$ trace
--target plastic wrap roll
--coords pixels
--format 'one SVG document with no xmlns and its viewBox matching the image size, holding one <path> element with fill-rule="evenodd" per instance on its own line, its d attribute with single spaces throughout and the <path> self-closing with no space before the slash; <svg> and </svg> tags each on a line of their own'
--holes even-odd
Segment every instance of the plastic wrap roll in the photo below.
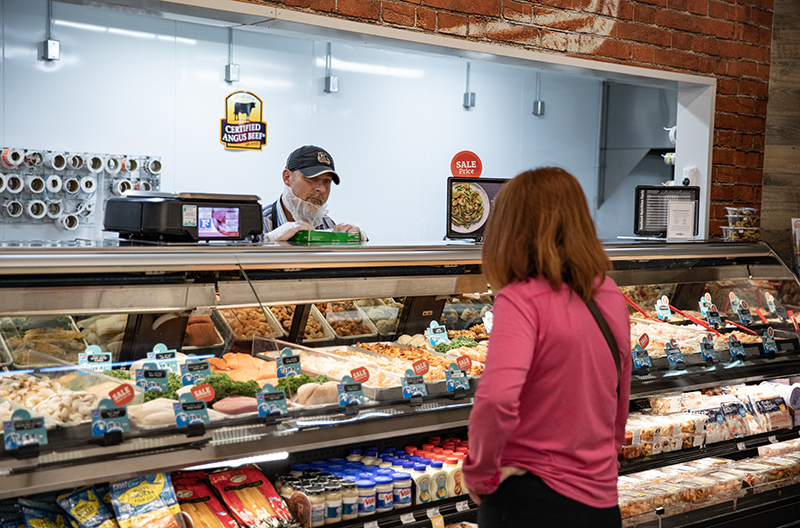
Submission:
<svg viewBox="0 0 800 528">
<path fill-rule="evenodd" d="M 12 174 L 10 175 L 6 175 L 6 191 L 13 194 L 17 194 L 21 192 L 24 188 L 24 183 L 22 179 L 16 175 Z"/>
<path fill-rule="evenodd" d="M 22 215 L 24 209 L 21 203 L 15 200 L 5 202 L 2 206 L 2 213 L 6 216 L 13 218 L 16 218 Z"/>
<path fill-rule="evenodd" d="M 55 224 L 60 228 L 67 231 L 71 231 L 76 229 L 79 226 L 80 222 L 79 218 L 73 214 L 63 214 L 56 220 Z"/>
<path fill-rule="evenodd" d="M 47 217 L 54 219 L 58 219 L 62 215 L 63 211 L 62 205 L 60 201 L 50 202 L 47 205 Z"/>
<path fill-rule="evenodd" d="M 40 219 L 45 217 L 47 213 L 47 204 L 41 200 L 29 200 L 26 205 L 26 211 L 27 215 L 33 219 Z"/>
<path fill-rule="evenodd" d="M 54 175 L 49 175 L 45 180 L 45 186 L 48 193 L 57 193 L 61 191 L 63 182 L 60 176 Z"/>
<path fill-rule="evenodd" d="M 6 168 L 11 169 L 18 167 L 22 163 L 24 159 L 24 153 L 21 149 L 14 148 L 3 149 L 0 155 L 0 165 Z"/>
<path fill-rule="evenodd" d="M 121 170 L 124 172 L 135 172 L 139 167 L 139 163 L 137 159 L 133 158 L 125 157 L 127 158 L 122 158 L 121 163 Z"/>
<path fill-rule="evenodd" d="M 142 182 L 138 182 L 134 184 L 133 189 L 139 191 L 151 191 L 153 186 L 149 183 L 151 182 L 143 181 Z"/>
<path fill-rule="evenodd" d="M 0 175 L 0 193 L 2 193 L 6 188 L 6 176 L 1 174 Z"/>
<path fill-rule="evenodd" d="M 92 154 L 87 156 L 85 165 L 91 173 L 96 174 L 102 172 L 105 166 L 105 159 L 103 156 L 96 154 Z"/>
<path fill-rule="evenodd" d="M 44 163 L 44 154 L 38 151 L 29 150 L 25 153 L 24 158 L 24 164 L 31 167 L 38 167 Z"/>
<path fill-rule="evenodd" d="M 121 161 L 118 157 L 114 156 L 108 156 L 105 161 L 105 170 L 110 174 L 116 174 L 120 172 L 121 168 Z"/>
<path fill-rule="evenodd" d="M 70 178 L 63 181 L 63 190 L 69 195 L 73 195 L 77 194 L 80 190 L 81 186 L 79 181 L 75 178 Z"/>
<path fill-rule="evenodd" d="M 36 194 L 42 193 L 45 189 L 45 183 L 44 179 L 39 176 L 32 175 L 34 176 L 27 176 L 25 180 L 25 189 L 29 192 Z"/>
<path fill-rule="evenodd" d="M 122 196 L 125 191 L 132 189 L 132 185 L 130 181 L 123 179 L 119 179 L 112 182 L 111 189 L 112 194 L 116 196 Z"/>
<path fill-rule="evenodd" d="M 163 167 L 161 162 L 159 158 L 148 158 L 144 166 L 146 172 L 152 175 L 156 175 L 161 173 Z"/>
<path fill-rule="evenodd" d="M 92 176 L 84 176 L 80 181 L 80 187 L 83 192 L 88 194 L 96 192 L 96 178 Z"/>
<path fill-rule="evenodd" d="M 83 156 L 77 154 L 72 154 L 67 157 L 67 165 L 69 169 L 76 170 L 82 169 L 84 165 L 84 161 Z"/>
<path fill-rule="evenodd" d="M 66 167 L 67 163 L 66 156 L 62 153 L 52 152 L 47 155 L 45 162 L 45 165 L 50 168 L 58 171 L 62 170 Z"/>
</svg>

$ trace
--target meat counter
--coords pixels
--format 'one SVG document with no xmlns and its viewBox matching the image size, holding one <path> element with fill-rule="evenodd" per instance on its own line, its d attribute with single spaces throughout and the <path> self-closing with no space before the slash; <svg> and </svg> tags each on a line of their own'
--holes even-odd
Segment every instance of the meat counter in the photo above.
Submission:
<svg viewBox="0 0 800 528">
<path fill-rule="evenodd" d="M 49 443 L 29 458 L 1 455 L 0 468 L 4 483 L 0 499 L 255 456 L 293 460 L 332 449 L 443 431 L 464 431 L 469 419 L 471 395 L 480 373 L 475 371 L 470 392 L 449 394 L 430 380 L 431 394 L 421 402 L 409 402 L 390 389 L 399 382 L 388 361 L 359 347 L 422 333 L 434 319 L 459 335 L 469 334 L 492 304 L 480 263 L 480 247 L 465 245 L 362 247 L 155 246 L 139 247 L 74 243 L 71 247 L 5 247 L 0 266 L 0 332 L 7 371 L 24 369 L 36 376 L 74 375 L 75 352 L 93 344 L 112 353 L 115 364 L 126 366 L 139 360 L 159 342 L 186 353 L 224 358 L 226 354 L 248 354 L 267 361 L 285 346 L 307 355 L 310 365 L 342 362 L 332 350 L 362 354 L 343 366 L 365 366 L 386 385 L 363 385 L 369 400 L 352 414 L 337 413 L 337 406 L 297 404 L 285 417 L 267 423 L 255 416 L 220 416 L 201 432 L 134 424 L 122 443 L 104 446 L 91 438 L 88 424 L 80 422 L 53 427 Z M 633 323 L 632 346 L 646 333 L 649 368 L 637 371 L 632 383 L 632 410 L 649 409 L 651 400 L 669 400 L 675 393 L 800 375 L 796 330 L 788 313 L 796 309 L 800 290 L 794 276 L 765 244 L 667 244 L 655 245 L 605 246 L 614 266 L 609 273 L 629 300 Z M 798 436 L 796 426 L 622 461 L 622 475 L 710 456 L 754 454 L 757 447 Z M 737 516 L 736 500 L 670 514 L 661 520 L 675 526 L 690 525 L 709 511 Z M 796 485 L 754 496 L 746 508 L 773 508 L 777 519 Z M 702 348 L 704 317 L 697 308 L 706 295 L 726 321 L 706 336 L 714 353 Z M 718 338 L 734 330 L 742 337 L 744 354 L 734 357 Z M 659 508 L 650 503 L 627 523 L 648 525 Z M 45 338 L 27 340 L 48 345 L 44 351 L 25 345 L 26 331 L 45 332 Z M 756 320 L 735 328 L 742 300 Z M 656 304 L 666 298 L 669 324 L 657 322 Z M 760 334 L 773 327 L 775 350 L 765 349 Z M 673 338 L 681 355 L 678 365 L 664 349 Z M 98 374 L 98 385 L 111 381 Z"/>
</svg>

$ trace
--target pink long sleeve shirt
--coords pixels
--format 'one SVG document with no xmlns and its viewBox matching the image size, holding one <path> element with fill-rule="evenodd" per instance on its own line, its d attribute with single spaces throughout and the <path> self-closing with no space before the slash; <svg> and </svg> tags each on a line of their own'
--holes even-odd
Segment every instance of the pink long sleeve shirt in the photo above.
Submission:
<svg viewBox="0 0 800 528">
<path fill-rule="evenodd" d="M 560 291 L 553 291 L 547 280 L 537 278 L 509 285 L 498 292 L 493 309 L 494 321 L 485 368 L 478 387 L 469 423 L 470 452 L 463 469 L 468 489 L 482 495 L 493 493 L 498 487 L 500 466 L 517 466 L 537 475 L 556 492 L 592 507 L 607 508 L 617 505 L 618 453 L 624 440 L 630 393 L 631 359 L 629 317 L 625 302 L 615 283 L 607 277 L 598 290 L 595 301 L 606 319 L 617 342 L 621 357 L 621 374 L 618 397 L 615 362 L 601 331 L 584 302 L 564 284 Z"/>
</svg>

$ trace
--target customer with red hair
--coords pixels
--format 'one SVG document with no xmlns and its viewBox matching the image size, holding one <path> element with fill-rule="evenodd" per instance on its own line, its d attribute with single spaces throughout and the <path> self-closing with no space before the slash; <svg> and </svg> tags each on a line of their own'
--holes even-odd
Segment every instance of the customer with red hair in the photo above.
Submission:
<svg viewBox="0 0 800 528">
<path fill-rule="evenodd" d="M 631 359 L 628 309 L 615 283 L 605 275 L 611 265 L 598 239 L 582 189 L 576 179 L 565 170 L 550 167 L 524 172 L 503 186 L 494 203 L 485 234 L 482 256 L 484 272 L 496 297 L 493 311 L 494 321 L 485 368 L 475 398 L 469 425 L 470 452 L 463 469 L 469 493 L 479 505 L 478 522 L 481 528 L 524 526 L 586 528 L 620 527 L 621 519 L 617 503 L 618 453 L 623 443 L 629 403 Z"/>
</svg>

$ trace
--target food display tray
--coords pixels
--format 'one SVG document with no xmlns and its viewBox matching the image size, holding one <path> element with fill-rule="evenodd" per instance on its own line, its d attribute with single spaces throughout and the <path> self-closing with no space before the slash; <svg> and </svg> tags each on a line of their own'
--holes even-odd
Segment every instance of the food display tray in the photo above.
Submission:
<svg viewBox="0 0 800 528">
<path fill-rule="evenodd" d="M 313 303 L 310 308 L 309 317 L 312 317 L 320 323 L 324 337 L 322 338 L 303 340 L 303 343 L 308 344 L 320 344 L 330 342 L 338 338 L 339 337 L 328 323 L 323 315 Z"/>
<path fill-rule="evenodd" d="M 331 329 L 336 339 L 342 340 L 348 342 L 354 342 L 371 339 L 377 337 L 379 333 L 376 326 L 363 310 L 354 303 L 358 316 L 361 317 L 362 323 L 370 330 L 370 334 L 362 334 L 351 336 L 339 336 L 327 320 L 326 315 L 319 311 L 316 305 L 312 306 L 312 310 L 317 310 L 317 312 Z M 312 341 L 307 341 L 305 342 L 309 343 Z M 353 311 L 348 311 L 349 313 Z"/>
<path fill-rule="evenodd" d="M 43 417 L 46 430 L 51 430 L 61 423 L 57 422 L 48 416 L 45 416 L 34 412 L 20 405 L 13 401 L 4 399 L 5 398 L 0 397 L 0 404 L 8 403 L 12 411 L 12 413 L 17 410 L 22 409 L 28 410 L 32 418 Z"/>
<path fill-rule="evenodd" d="M 367 305 L 363 306 L 358 300 L 352 301 L 356 307 L 358 307 L 367 318 L 373 324 L 380 335 L 391 335 L 395 333 L 399 324 L 395 324 L 393 329 L 387 332 L 382 332 L 378 329 L 377 322 L 394 318 L 398 321 L 404 307 L 406 306 L 401 303 L 402 307 L 393 307 L 384 305 L 380 305 L 373 308 L 380 308 L 386 310 L 388 309 L 389 317 L 385 317 L 380 319 L 374 319 L 368 315 L 368 309 L 374 307 Z M 399 302 L 394 299 L 391 300 L 394 302 Z"/>
<path fill-rule="evenodd" d="M 0 322 L 0 340 L 3 344 L 3 348 L 7 351 L 14 369 L 27 369 L 72 364 L 63 360 L 38 351 L 31 352 L 31 356 L 36 356 L 37 360 L 26 363 L 17 362 L 12 353 L 14 349 L 6 343 L 11 338 L 24 336 L 26 330 L 48 327 L 80 332 L 73 318 L 69 316 L 62 316 L 57 319 L 50 317 L 25 317 L 26 326 L 24 330 L 20 330 L 14 320 L 10 318 L 3 318 Z M 85 338 L 78 339 L 83 345 L 84 349 L 89 346 Z"/>
<path fill-rule="evenodd" d="M 230 348 L 231 351 L 252 353 L 253 343 L 253 338 L 242 338 L 235 335 L 232 328 L 223 313 L 227 309 L 213 310 L 211 317 L 223 340 L 222 349 Z M 265 316 L 268 324 L 274 335 L 265 337 L 284 337 L 286 334 L 274 315 L 268 307 L 264 307 Z"/>
</svg>

